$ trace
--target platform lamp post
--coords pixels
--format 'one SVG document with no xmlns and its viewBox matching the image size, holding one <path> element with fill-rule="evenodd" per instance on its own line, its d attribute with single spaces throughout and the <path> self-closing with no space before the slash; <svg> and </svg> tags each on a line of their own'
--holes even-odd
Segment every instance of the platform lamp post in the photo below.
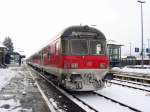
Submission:
<svg viewBox="0 0 150 112">
<path fill-rule="evenodd" d="M 150 39 L 149 38 L 147 39 L 148 45 L 148 50 L 150 47 Z"/>
<path fill-rule="evenodd" d="M 144 50 L 143 47 L 143 9 L 142 4 L 146 2 L 144 1 L 138 0 L 137 2 L 141 4 L 141 31 L 142 43 L 142 45 L 141 54 L 142 58 L 141 62 L 142 68 L 144 63 L 143 58 L 144 57 L 143 54 L 144 54 L 143 51 Z"/>
<path fill-rule="evenodd" d="M 149 38 L 147 39 L 148 43 L 148 52 L 147 56 L 149 57 L 149 66 L 150 64 L 150 56 L 149 52 L 150 46 L 150 39 Z"/>
<path fill-rule="evenodd" d="M 131 49 L 132 43 L 131 42 L 129 43 L 130 47 L 130 57 L 131 55 Z"/>
</svg>

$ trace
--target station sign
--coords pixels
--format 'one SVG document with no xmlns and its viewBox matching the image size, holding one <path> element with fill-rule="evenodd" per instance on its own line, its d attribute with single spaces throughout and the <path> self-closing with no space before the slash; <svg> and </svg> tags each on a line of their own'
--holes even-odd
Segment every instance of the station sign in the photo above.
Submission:
<svg viewBox="0 0 150 112">
<path fill-rule="evenodd" d="M 135 52 L 139 52 L 139 48 L 135 48 Z"/>
<path fill-rule="evenodd" d="M 150 48 L 146 48 L 146 53 L 150 53 Z"/>
</svg>

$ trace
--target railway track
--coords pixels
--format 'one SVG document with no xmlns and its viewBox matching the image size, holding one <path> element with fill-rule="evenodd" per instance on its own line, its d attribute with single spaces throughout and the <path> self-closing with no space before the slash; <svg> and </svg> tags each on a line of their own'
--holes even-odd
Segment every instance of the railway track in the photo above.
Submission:
<svg viewBox="0 0 150 112">
<path fill-rule="evenodd" d="M 88 103 L 83 100 L 81 99 L 83 98 L 77 97 L 79 96 L 71 92 L 62 90 L 61 88 L 57 87 L 54 83 L 50 81 L 48 76 L 44 75 L 46 76 L 44 76 L 38 72 L 36 70 L 35 72 L 41 76 L 39 77 L 41 77 L 47 82 L 57 89 L 58 90 L 63 94 L 73 101 L 75 102 L 73 103 L 77 103 L 80 107 L 81 106 L 81 108 L 82 108 L 86 111 L 94 112 L 98 112 L 102 110 L 96 109 L 96 108 L 92 106 Z M 110 102 L 113 104 L 118 104 L 123 108 L 128 108 L 132 111 L 138 112 L 142 112 L 141 111 L 137 109 L 127 105 L 115 100 L 100 94 L 95 92 L 90 92 L 90 94 L 92 93 L 95 97 L 95 95 L 103 98 L 108 102 L 112 101 Z M 55 110 L 56 110 L 58 111 L 56 107 L 55 106 Z M 86 92 L 82 93 L 85 94 L 85 93 Z M 80 103 L 81 105 L 79 105 Z"/>
<path fill-rule="evenodd" d="M 96 109 L 95 109 L 91 106 L 76 96 L 77 95 L 69 94 L 72 96 L 83 104 L 87 106 L 89 108 L 95 112 L 100 112 Z"/>
<path fill-rule="evenodd" d="M 110 103 L 113 105 L 111 106 L 116 105 L 117 105 L 123 109 L 123 108 L 127 108 L 131 110 L 128 111 L 137 112 L 142 112 L 142 111 L 130 106 L 125 104 L 121 102 L 108 97 L 100 94 L 101 93 L 91 92 L 87 93 L 89 92 L 84 93 L 82 94 L 88 95 L 89 98 L 91 98 L 89 96 L 94 97 L 96 97 L 92 99 L 98 99 L 98 97 L 101 98 L 103 98 L 104 102 Z M 86 99 L 82 98 L 82 96 L 78 95 L 81 93 L 78 94 L 74 94 L 75 97 L 81 101 L 85 103 L 87 101 L 83 101 Z M 112 108 L 108 106 L 107 106 L 107 108 Z M 98 101 L 101 102 L 103 100 Z M 102 110 L 97 111 L 99 112 Z M 100 104 L 102 103 L 98 103 Z M 92 96 L 91 95 L 92 93 Z"/>
<path fill-rule="evenodd" d="M 72 108 L 78 109 L 73 106 L 77 105 L 77 102 L 79 104 L 83 104 L 78 107 L 82 106 L 81 107 L 80 109 L 82 110 L 76 110 L 79 112 L 84 112 L 88 111 L 93 112 L 97 112 L 99 111 L 93 108 L 89 105 L 86 103 L 82 101 L 72 94 L 69 94 L 69 92 L 65 91 L 58 87 L 57 86 L 57 85 L 50 81 L 48 76 L 45 75 L 45 76 L 38 72 L 34 70 L 37 74 L 52 86 L 56 89 L 58 90 L 56 91 L 58 91 L 62 94 L 66 96 L 68 101 L 74 103 Z M 70 112 L 70 110 L 65 110 L 65 112 L 68 112 L 66 111 Z M 56 110 L 59 112 L 57 109 L 57 107 L 55 107 L 55 111 Z"/>
<path fill-rule="evenodd" d="M 130 86 L 131 85 L 123 84 L 118 82 L 113 82 L 112 80 L 110 83 L 112 83 L 112 84 L 116 84 L 116 85 L 124 86 L 124 87 L 132 88 L 132 89 L 142 90 L 142 91 L 150 92 L 150 90 L 147 89 L 139 88 L 140 87 Z M 150 87 L 150 86 L 147 85 L 146 87 Z M 135 83 L 131 83 L 131 84 L 135 84 Z M 142 84 L 139 84 L 139 85 L 142 85 L 143 86 Z M 127 82 L 127 83 L 130 83 L 130 82 Z M 126 81 L 125 81 L 126 82 Z M 138 84 L 137 84 L 138 85 Z"/>
<path fill-rule="evenodd" d="M 108 97 L 95 92 L 92 93 L 95 94 L 101 97 L 105 97 L 104 98 L 109 100 L 115 103 L 120 104 L 120 105 L 128 108 L 136 112 L 142 112 L 142 111 L 130 106 L 125 104 L 121 102 Z"/>
<path fill-rule="evenodd" d="M 150 85 L 149 84 L 139 83 L 131 81 L 123 80 L 115 78 L 113 80 L 120 82 L 125 82 L 131 84 L 139 85 L 145 87 L 150 87 Z"/>
<path fill-rule="evenodd" d="M 146 85 L 146 84 L 150 84 L 150 75 L 136 73 L 124 72 L 126 73 L 122 72 L 117 72 L 119 73 L 115 72 L 113 74 L 114 78 L 122 80 L 133 81 L 138 83 L 142 83 Z"/>
</svg>

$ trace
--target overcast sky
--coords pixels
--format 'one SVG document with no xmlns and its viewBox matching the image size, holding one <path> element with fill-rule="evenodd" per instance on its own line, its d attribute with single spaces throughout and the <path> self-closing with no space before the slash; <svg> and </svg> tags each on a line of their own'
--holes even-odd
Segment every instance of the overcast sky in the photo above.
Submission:
<svg viewBox="0 0 150 112">
<path fill-rule="evenodd" d="M 15 47 L 16 51 L 21 51 L 28 56 L 29 56 L 35 52 L 39 49 L 45 44 L 54 36 L 65 28 L 69 26 L 82 24 L 83 25 L 94 25 L 105 34 L 106 38 L 109 39 L 115 40 L 125 45 L 123 48 L 123 55 L 129 55 L 129 44 L 131 41 L 133 50 L 134 52 L 134 47 L 141 47 L 141 39 L 140 8 L 140 4 L 135 0 L 0 0 L 0 42 L 4 41 L 4 38 L 7 36 L 11 37 Z M 144 42 L 146 48 L 147 46 L 147 39 L 150 38 L 150 0 L 144 0 L 147 2 L 143 4 L 144 22 Z"/>
</svg>

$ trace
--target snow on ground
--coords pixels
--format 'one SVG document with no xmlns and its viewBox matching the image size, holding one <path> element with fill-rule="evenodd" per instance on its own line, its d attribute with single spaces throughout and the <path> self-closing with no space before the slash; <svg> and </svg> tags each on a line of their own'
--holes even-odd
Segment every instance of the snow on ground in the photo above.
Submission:
<svg viewBox="0 0 150 112">
<path fill-rule="evenodd" d="M 32 112 L 32 109 L 24 109 L 22 108 L 19 100 L 13 99 L 11 99 L 9 98 L 13 96 L 10 95 L 4 95 L 2 96 L 6 98 L 6 100 L 0 100 L 0 112 L 22 112 L 20 111 L 27 112 Z M 14 67 L 9 67 L 11 68 L 4 69 L 0 69 L 0 92 L 2 89 L 3 88 L 10 83 L 10 80 L 18 74 L 18 73 L 12 70 L 13 69 L 17 69 Z"/>
<path fill-rule="evenodd" d="M 150 91 L 150 87 L 139 85 L 126 82 L 120 81 L 122 80 L 119 81 L 115 80 L 111 80 L 111 82 L 115 82 L 116 83 L 125 85 L 129 86 L 143 89 L 148 90 Z M 142 84 L 141 82 L 140 84 Z M 147 83 L 147 85 L 148 85 L 148 84 Z"/>
<path fill-rule="evenodd" d="M 57 106 L 58 104 L 57 103 L 54 99 L 50 98 L 49 100 L 55 108 L 57 108 L 59 112 L 65 112 L 65 111 L 61 109 Z M 63 107 L 66 108 L 66 106 Z"/>
<path fill-rule="evenodd" d="M 0 103 L 0 112 L 7 112 L 11 111 L 12 112 L 16 112 L 20 110 L 20 108 L 15 108 L 16 106 L 19 107 L 20 105 L 19 101 L 15 101 L 14 99 L 10 99 L 8 100 L 1 100 Z"/>
<path fill-rule="evenodd" d="M 148 68 L 144 69 L 140 68 L 132 68 L 124 67 L 124 68 L 120 70 L 123 72 L 131 72 L 136 73 L 149 74 L 150 76 L 150 69 Z"/>
<path fill-rule="evenodd" d="M 0 69 L 0 92 L 1 90 L 1 89 L 7 85 L 8 83 L 9 85 L 9 82 L 13 76 L 14 77 L 16 74 L 16 72 L 12 71 L 11 68 L 7 68 L 9 69 Z"/>
<path fill-rule="evenodd" d="M 108 87 L 98 91 L 97 92 L 103 95 L 111 98 L 121 102 L 135 108 L 140 110 L 144 112 L 149 112 L 150 106 L 150 96 L 145 95 L 149 92 L 146 92 L 139 90 L 134 89 L 126 87 L 119 86 L 114 84 L 113 83 L 111 87 Z"/>
<path fill-rule="evenodd" d="M 133 111 L 126 107 L 124 107 L 116 103 L 114 103 L 111 101 L 99 96 L 91 94 L 89 94 L 83 93 L 85 94 L 80 95 L 82 94 L 77 94 L 76 96 L 81 99 L 88 104 L 93 107 L 97 110 L 101 112 L 133 112 Z"/>
<path fill-rule="evenodd" d="M 108 87 L 98 91 L 98 93 L 102 94 L 105 96 L 107 96 L 114 99 L 131 106 L 136 108 L 145 112 L 149 112 L 150 98 L 150 96 L 146 96 L 147 93 L 139 90 L 132 89 L 125 87 L 123 87 L 116 85 L 113 84 L 111 87 Z M 90 96 L 86 96 L 85 94 L 82 96 L 79 95 L 80 98 L 81 96 L 83 100 L 89 103 L 91 103 L 91 106 L 93 106 L 97 109 L 101 111 L 108 112 L 112 111 L 113 110 L 120 112 L 127 111 L 132 111 L 127 108 L 121 108 L 118 104 L 114 104 L 112 105 L 111 101 L 105 99 L 100 97 L 95 97 L 94 99 Z M 23 109 L 21 107 L 19 102 L 12 99 L 8 99 L 10 100 L 1 100 L 0 103 L 0 112 L 18 112 Z M 9 68 L 5 69 L 0 69 L 0 90 L 8 84 L 12 77 L 16 77 L 14 76 L 18 74 L 18 73 L 12 70 L 11 69 L 13 68 Z M 115 68 L 119 70 L 131 70 L 135 72 L 138 72 L 138 69 L 130 68 L 124 67 L 126 68 L 121 69 Z M 139 72 L 142 73 L 146 72 L 150 74 L 150 69 L 139 69 Z M 5 106 L 7 107 L 9 104 L 10 107 L 9 109 L 1 108 Z M 32 112 L 32 109 L 28 109 L 30 110 L 23 110 L 26 112 Z M 16 106 L 16 105 L 20 108 L 15 108 Z M 4 104 L 8 104 L 8 105 L 6 105 Z M 108 110 L 105 110 L 106 109 Z"/>
<path fill-rule="evenodd" d="M 22 108 L 20 103 L 19 100 L 11 99 L 7 100 L 0 100 L 0 112 L 32 112 L 32 109 L 24 109 Z"/>
</svg>

